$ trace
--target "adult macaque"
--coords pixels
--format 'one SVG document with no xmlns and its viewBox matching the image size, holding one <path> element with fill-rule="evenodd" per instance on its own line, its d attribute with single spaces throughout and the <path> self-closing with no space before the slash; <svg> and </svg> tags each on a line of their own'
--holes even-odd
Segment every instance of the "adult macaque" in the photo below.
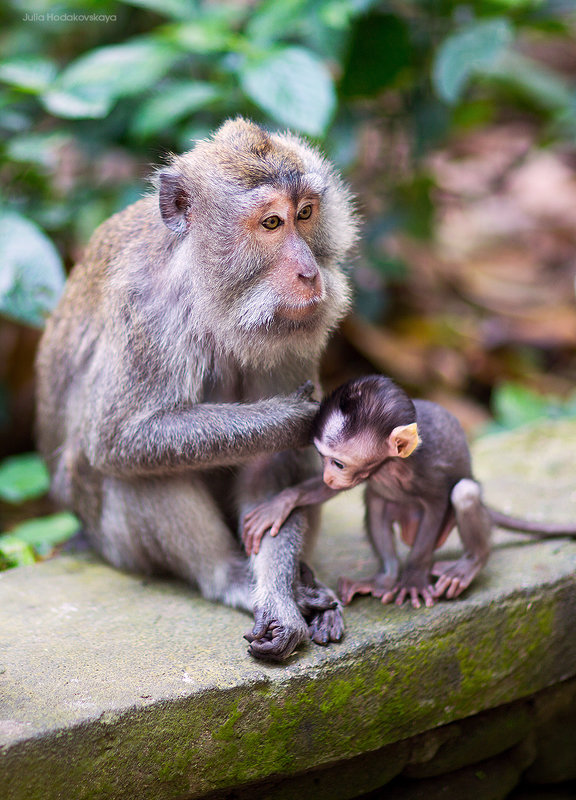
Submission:
<svg viewBox="0 0 576 800">
<path fill-rule="evenodd" d="M 349 288 L 339 264 L 354 242 L 356 229 L 350 196 L 329 164 L 315 150 L 293 135 L 271 134 L 239 118 L 222 126 L 211 140 L 199 142 L 190 152 L 177 156 L 157 175 L 157 191 L 106 221 L 93 236 L 83 260 L 72 272 L 62 301 L 47 325 L 38 356 L 38 430 L 40 447 L 50 466 L 53 496 L 78 514 L 93 545 L 116 567 L 148 573 L 172 573 L 196 584 L 205 597 L 254 612 L 250 651 L 256 657 L 284 660 L 307 638 L 323 643 L 340 640 L 344 626 L 337 595 L 317 583 L 299 559 L 314 537 L 318 515 L 312 508 L 294 514 L 286 525 L 286 536 L 266 541 L 257 557 L 247 560 L 239 541 L 239 521 L 254 504 L 312 473 L 315 453 L 291 449 L 306 446 L 317 405 L 300 386 L 311 376 L 317 384 L 318 362 L 329 334 L 349 306 Z"/>
<path fill-rule="evenodd" d="M 465 590 L 488 559 L 492 522 L 508 529 L 546 536 L 576 535 L 576 527 L 537 524 L 503 514 L 487 507 L 482 501 L 481 487 L 472 477 L 470 453 L 464 432 L 454 416 L 437 404 L 422 400 L 413 401 L 389 379 L 381 376 L 369 376 L 345 383 L 323 401 L 313 426 L 314 443 L 324 463 L 323 474 L 286 489 L 269 501 L 251 510 L 245 518 L 243 537 L 247 551 L 255 554 L 266 531 L 275 537 L 294 509 L 323 502 L 366 480 L 366 523 L 369 540 L 380 564 L 379 572 L 367 580 L 341 579 L 339 589 L 342 601 L 346 604 L 357 594 L 370 594 L 389 604 L 394 600 L 400 606 L 408 595 L 415 609 L 420 607 L 420 598 L 430 607 L 438 597 L 455 598 Z M 433 563 L 433 551 L 441 545 L 456 524 L 465 552 L 458 561 Z M 399 524 L 402 540 L 412 548 L 402 571 L 396 554 L 393 523 Z M 432 586 L 432 575 L 439 577 Z"/>
</svg>

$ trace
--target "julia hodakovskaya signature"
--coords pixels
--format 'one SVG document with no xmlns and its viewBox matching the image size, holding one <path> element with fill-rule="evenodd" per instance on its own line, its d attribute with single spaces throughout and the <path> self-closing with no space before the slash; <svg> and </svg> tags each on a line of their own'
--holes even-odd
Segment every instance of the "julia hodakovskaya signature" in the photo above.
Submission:
<svg viewBox="0 0 576 800">
<path fill-rule="evenodd" d="M 113 15 L 90 13 L 92 14 L 84 14 L 72 12 L 27 13 L 22 17 L 22 21 L 29 22 L 93 22 L 102 23 L 117 22 L 117 16 Z"/>
</svg>

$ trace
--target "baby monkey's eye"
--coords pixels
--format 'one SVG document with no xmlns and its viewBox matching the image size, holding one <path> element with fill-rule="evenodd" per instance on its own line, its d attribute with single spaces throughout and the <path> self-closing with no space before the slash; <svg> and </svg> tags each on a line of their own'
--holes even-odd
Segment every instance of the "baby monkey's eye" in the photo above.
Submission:
<svg viewBox="0 0 576 800">
<path fill-rule="evenodd" d="M 341 470 L 345 468 L 345 465 L 341 462 L 337 460 L 333 459 L 331 459 L 331 464 L 337 468 L 337 469 Z"/>
<path fill-rule="evenodd" d="M 273 230 L 277 228 L 282 224 L 282 220 L 278 216 L 274 215 L 269 217 L 262 221 L 262 226 L 269 230 Z"/>
<path fill-rule="evenodd" d="M 312 213 L 312 205 L 308 204 L 301 208 L 300 212 L 298 214 L 298 219 L 301 220 L 306 220 L 310 218 Z"/>
</svg>

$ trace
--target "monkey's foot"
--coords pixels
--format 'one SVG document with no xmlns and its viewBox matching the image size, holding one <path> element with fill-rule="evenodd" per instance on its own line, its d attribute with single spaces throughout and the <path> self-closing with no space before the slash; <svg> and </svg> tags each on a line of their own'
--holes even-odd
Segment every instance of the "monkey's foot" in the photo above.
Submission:
<svg viewBox="0 0 576 800">
<path fill-rule="evenodd" d="M 302 617 L 301 625 L 297 621 L 283 622 L 265 609 L 255 607 L 254 614 L 255 619 L 253 629 L 243 637 L 250 642 L 249 653 L 256 658 L 266 660 L 280 662 L 285 660 L 293 653 L 300 643 L 309 638 L 308 627 Z"/>
<path fill-rule="evenodd" d="M 341 604 L 338 601 L 335 607 L 323 610 L 313 616 L 309 621 L 308 629 L 311 640 L 317 644 L 322 645 L 327 645 L 331 642 L 339 642 L 343 637 L 345 628 Z"/>
<path fill-rule="evenodd" d="M 382 603 L 388 604 L 394 601 L 396 605 L 401 606 L 406 598 L 409 597 L 413 608 L 417 609 L 421 607 L 420 597 L 423 600 L 426 607 L 432 607 L 435 603 L 434 588 L 431 583 L 429 574 L 425 571 L 420 571 L 408 570 L 403 573 L 399 581 L 393 589 L 382 596 Z"/>
<path fill-rule="evenodd" d="M 393 588 L 397 581 L 397 576 L 378 573 L 371 578 L 363 580 L 353 580 L 344 576 L 339 579 L 338 586 L 338 593 L 344 605 L 348 605 L 356 594 L 365 595 L 372 595 L 373 597 L 380 598 L 386 593 L 390 592 Z"/>
<path fill-rule="evenodd" d="M 437 599 L 444 594 L 447 599 L 452 599 L 457 597 L 467 588 L 483 566 L 482 560 L 473 560 L 464 556 L 464 557 L 456 561 L 441 561 L 434 564 L 432 568 L 432 575 L 439 576 L 434 588 L 434 595 Z"/>
</svg>

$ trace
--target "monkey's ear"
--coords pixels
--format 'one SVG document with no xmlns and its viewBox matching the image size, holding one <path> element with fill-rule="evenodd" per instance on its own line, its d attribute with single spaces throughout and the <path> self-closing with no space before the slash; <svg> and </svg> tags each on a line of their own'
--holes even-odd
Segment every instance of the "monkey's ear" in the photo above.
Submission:
<svg viewBox="0 0 576 800">
<path fill-rule="evenodd" d="M 389 443 L 392 451 L 392 455 L 398 456 L 404 458 L 408 457 L 416 448 L 420 442 L 418 432 L 417 423 L 412 423 L 408 425 L 397 426 L 393 429 L 389 437 Z"/>
<path fill-rule="evenodd" d="M 169 169 L 159 173 L 159 206 L 162 219 L 169 229 L 177 233 L 185 233 L 190 225 L 189 215 L 191 203 L 190 194 L 185 186 L 183 176 L 177 172 Z"/>
</svg>

